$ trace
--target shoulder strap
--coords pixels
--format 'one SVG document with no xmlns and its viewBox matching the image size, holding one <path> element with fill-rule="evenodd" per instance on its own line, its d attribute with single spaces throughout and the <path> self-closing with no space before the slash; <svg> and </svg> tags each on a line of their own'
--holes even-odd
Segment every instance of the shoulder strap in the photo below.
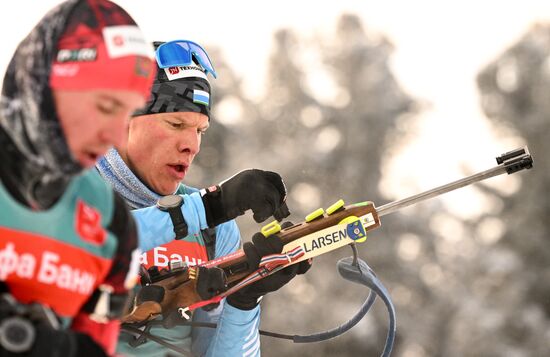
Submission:
<svg viewBox="0 0 550 357">
<path fill-rule="evenodd" d="M 208 228 L 204 230 L 201 230 L 201 235 L 205 244 L 207 255 L 208 260 L 211 260 L 215 258 L 215 253 L 216 233 L 215 228 Z M 193 188 L 185 185 L 184 184 L 180 184 L 175 194 L 189 194 L 193 192 L 198 192 L 198 189 Z"/>
<path fill-rule="evenodd" d="M 215 228 L 206 228 L 208 229 L 201 230 L 201 235 L 204 241 L 207 254 L 208 260 L 211 260 L 215 258 L 215 253 L 216 233 Z"/>
</svg>

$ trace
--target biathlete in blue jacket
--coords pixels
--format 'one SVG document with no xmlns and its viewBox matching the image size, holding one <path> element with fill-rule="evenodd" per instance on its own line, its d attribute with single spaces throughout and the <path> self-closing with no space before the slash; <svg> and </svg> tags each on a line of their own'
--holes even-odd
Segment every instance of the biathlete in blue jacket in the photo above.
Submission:
<svg viewBox="0 0 550 357">
<path fill-rule="evenodd" d="M 216 73 L 206 51 L 199 45 L 190 41 L 181 40 L 155 44 L 158 69 L 150 98 L 146 106 L 135 113 L 129 124 L 128 141 L 112 150 L 96 165 L 101 174 L 134 210 L 139 226 L 147 226 L 147 231 L 159 233 L 146 235 L 155 239 L 141 240 L 140 246 L 143 251 L 141 263 L 146 267 L 167 267 L 170 261 L 179 260 L 189 265 L 196 265 L 234 252 L 241 247 L 240 233 L 234 219 L 227 222 L 248 207 L 255 207 L 255 219 L 260 222 L 281 208 L 287 192 L 278 174 L 259 170 L 246 170 L 232 177 L 215 190 L 197 190 L 181 183 L 200 149 L 202 136 L 209 128 L 211 108 L 209 74 L 216 78 Z M 190 350 L 197 356 L 260 356 L 260 345 L 258 331 L 260 314 L 259 297 L 284 285 L 297 274 L 307 271 L 309 263 L 305 262 L 301 265 L 293 266 L 228 297 L 226 302 L 211 311 L 199 309 L 194 312 L 193 321 L 219 323 L 216 329 L 177 325 L 168 329 L 160 325 L 153 326 L 150 332 L 179 347 Z M 166 218 L 162 219 L 157 212 L 139 210 L 155 204 L 163 195 L 181 194 L 185 201 L 206 208 L 188 211 L 193 214 L 184 216 L 190 233 L 174 240 L 173 224 Z M 128 343 L 135 337 L 122 333 L 117 348 L 118 352 L 125 355 L 166 356 L 170 354 L 170 350 L 152 341 L 132 346 Z M 247 247 L 260 256 L 280 252 L 281 245 L 269 245 L 263 236 Z"/>
<path fill-rule="evenodd" d="M 119 6 L 107 0 L 70 0 L 61 3 L 47 14 L 18 46 L 8 67 L 2 86 L 0 111 L 0 356 L 104 356 L 113 354 L 118 340 L 119 322 L 128 291 L 136 279 L 138 263 L 136 225 L 124 201 L 104 181 L 94 168 L 97 159 L 106 153 L 111 146 L 125 140 L 127 121 L 131 114 L 146 103 L 156 71 L 152 46 L 147 42 L 132 18 Z M 183 206 L 183 217 L 191 217 L 198 211 L 206 221 L 203 201 L 191 198 Z M 159 215 L 160 219 L 169 219 L 169 213 L 151 207 L 141 210 L 144 216 Z M 140 224 L 143 241 L 156 232 Z M 241 202 L 240 209 L 254 208 Z M 189 226 L 190 233 L 197 227 Z"/>
</svg>

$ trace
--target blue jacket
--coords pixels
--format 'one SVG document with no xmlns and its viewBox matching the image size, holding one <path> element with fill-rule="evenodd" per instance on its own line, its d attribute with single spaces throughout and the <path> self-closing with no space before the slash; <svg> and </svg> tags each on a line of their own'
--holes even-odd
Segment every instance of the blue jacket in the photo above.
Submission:
<svg viewBox="0 0 550 357">
<path fill-rule="evenodd" d="M 193 316 L 193 321 L 210 322 L 217 322 L 219 326 L 215 329 L 197 327 L 192 329 L 185 326 L 178 326 L 169 330 L 158 328 L 151 329 L 152 333 L 167 338 L 168 341 L 189 349 L 197 356 L 260 356 L 260 342 L 258 333 L 260 313 L 259 306 L 249 311 L 240 310 L 222 302 L 218 308 L 208 312 L 201 309 L 196 310 Z M 171 220 L 168 214 L 159 210 L 155 207 L 148 207 L 131 211 L 137 223 L 139 235 L 139 244 L 142 251 L 146 251 L 174 240 Z M 185 198 L 182 211 L 189 230 L 189 236 L 200 234 L 201 230 L 207 228 L 205 213 L 200 194 L 194 189 L 188 188 L 187 192 L 195 191 L 189 194 L 181 195 Z M 235 221 L 230 221 L 216 227 L 216 258 L 232 253 L 240 248 L 240 234 Z M 157 355 L 161 356 L 165 354 L 166 350 L 154 342 L 149 342 L 132 350 L 118 351 L 134 355 L 141 354 L 149 356 Z"/>
</svg>

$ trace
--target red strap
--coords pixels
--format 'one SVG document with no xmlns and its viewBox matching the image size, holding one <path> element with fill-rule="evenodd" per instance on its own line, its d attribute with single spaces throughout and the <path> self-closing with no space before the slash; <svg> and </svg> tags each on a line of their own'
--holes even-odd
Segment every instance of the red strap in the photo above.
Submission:
<svg viewBox="0 0 550 357">
<path fill-rule="evenodd" d="M 218 303 L 227 296 L 273 273 L 293 264 L 306 253 L 301 246 L 299 246 L 286 253 L 264 256 L 260 262 L 260 267 L 237 284 L 227 291 L 208 300 L 204 300 L 191 305 L 184 310 L 184 312 L 188 311 L 192 311 L 200 307 L 214 303 Z"/>
</svg>

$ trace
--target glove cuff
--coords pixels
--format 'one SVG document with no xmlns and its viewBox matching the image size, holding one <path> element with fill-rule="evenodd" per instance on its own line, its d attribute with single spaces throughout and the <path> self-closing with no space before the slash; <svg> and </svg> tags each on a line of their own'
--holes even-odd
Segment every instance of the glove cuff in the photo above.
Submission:
<svg viewBox="0 0 550 357">
<path fill-rule="evenodd" d="M 227 221 L 231 219 L 227 215 L 223 206 L 221 188 L 218 186 L 213 186 L 206 189 L 201 190 L 201 196 L 205 211 L 206 220 L 209 227 L 213 228 L 218 225 Z"/>
</svg>

